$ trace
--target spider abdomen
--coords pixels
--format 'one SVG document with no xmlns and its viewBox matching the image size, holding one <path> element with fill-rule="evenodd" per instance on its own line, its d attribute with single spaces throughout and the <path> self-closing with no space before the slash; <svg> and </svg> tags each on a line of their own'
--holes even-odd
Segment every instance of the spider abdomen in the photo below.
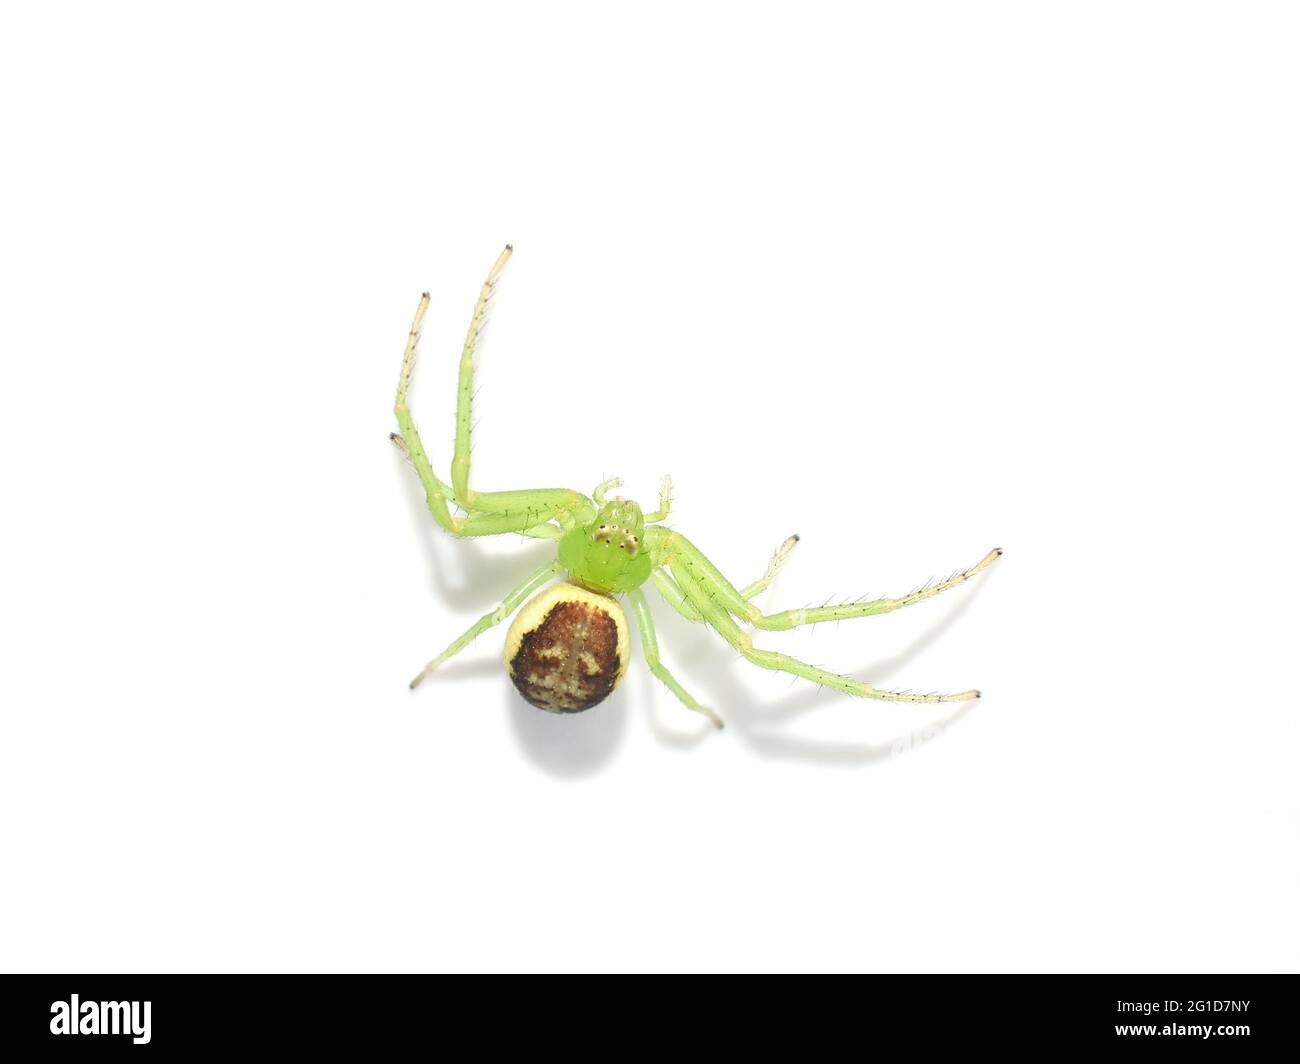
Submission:
<svg viewBox="0 0 1300 1064">
<path fill-rule="evenodd" d="M 546 711 L 561 713 L 581 712 L 598 704 L 613 691 L 628 667 L 630 640 L 625 614 L 614 598 L 563 582 L 544 589 L 522 608 L 508 631 L 504 656 L 506 667 L 517 689 L 528 702 Z"/>
</svg>

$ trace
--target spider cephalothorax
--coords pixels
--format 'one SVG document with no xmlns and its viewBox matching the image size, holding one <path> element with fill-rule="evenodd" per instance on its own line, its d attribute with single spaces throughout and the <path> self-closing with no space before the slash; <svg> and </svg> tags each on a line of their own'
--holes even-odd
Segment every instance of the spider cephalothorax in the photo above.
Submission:
<svg viewBox="0 0 1300 1064">
<path fill-rule="evenodd" d="M 626 593 L 642 585 L 650 576 L 652 566 L 649 554 L 643 551 L 646 519 L 637 503 L 617 498 L 602 505 L 593 522 L 566 532 L 559 542 L 559 560 L 574 582 L 595 591 L 610 594 Z"/>
<path fill-rule="evenodd" d="M 481 633 L 520 611 L 508 633 L 504 662 L 514 684 L 527 701 L 552 712 L 572 713 L 594 707 L 612 691 L 627 670 L 630 643 L 626 617 L 615 596 L 625 596 L 633 611 L 648 667 L 686 706 L 722 726 L 718 717 L 688 694 L 660 660 L 654 625 L 642 587 L 649 579 L 669 604 L 689 620 L 707 625 L 750 662 L 860 697 L 903 702 L 952 702 L 980 697 L 974 689 L 956 694 L 918 694 L 882 690 L 857 679 L 822 669 L 779 652 L 754 647 L 752 629 L 779 631 L 825 621 L 871 616 L 920 602 L 961 583 L 990 565 L 1002 552 L 994 549 L 974 566 L 905 596 L 766 614 L 750 601 L 768 586 L 799 537 L 791 536 L 777 549 L 762 577 L 741 589 L 732 584 L 693 543 L 661 523 L 669 516 L 671 483 L 665 477 L 657 510 L 645 515 L 636 502 L 604 496 L 622 481 L 605 481 L 588 496 L 565 488 L 480 493 L 469 488 L 471 414 L 475 349 L 492 293 L 512 249 L 507 245 L 482 287 L 460 360 L 455 445 L 449 484 L 435 475 L 410 414 L 407 396 L 428 295 L 422 296 L 409 336 L 394 408 L 401 432 L 391 437 L 412 462 L 423 485 L 430 512 L 441 527 L 459 536 L 511 533 L 557 541 L 557 558 L 533 573 L 437 657 L 411 683 L 412 688 Z"/>
</svg>

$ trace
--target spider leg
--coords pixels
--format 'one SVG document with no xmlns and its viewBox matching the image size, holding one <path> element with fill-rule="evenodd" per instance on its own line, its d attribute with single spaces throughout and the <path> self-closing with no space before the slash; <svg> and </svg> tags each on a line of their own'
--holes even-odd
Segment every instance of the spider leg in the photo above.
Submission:
<svg viewBox="0 0 1300 1064">
<path fill-rule="evenodd" d="M 694 623 L 703 623 L 704 617 L 686 597 L 667 569 L 657 567 L 652 572 L 652 578 L 662 597 L 679 613 Z M 767 588 L 799 540 L 798 535 L 792 535 L 783 542 L 774 553 L 762 577 L 745 587 L 740 593 L 746 599 L 751 599 Z"/>
<path fill-rule="evenodd" d="M 768 615 L 747 600 L 765 587 L 798 540 L 792 536 L 779 548 L 763 578 L 743 591 L 737 590 L 696 546 L 678 532 L 658 527 L 647 532 L 647 540 L 659 564 L 668 564 L 680 584 L 679 565 L 690 565 L 709 589 L 711 596 L 734 616 L 760 629 L 778 631 L 823 621 L 842 620 L 888 612 L 922 601 L 961 584 L 991 565 L 1002 553 L 1001 548 L 992 550 L 978 563 L 937 584 L 925 587 L 907 596 L 834 606 L 790 610 Z"/>
<path fill-rule="evenodd" d="M 515 532 L 535 538 L 557 539 L 578 521 L 594 513 L 589 501 L 579 493 L 565 489 L 545 489 L 479 493 L 467 517 L 449 513 L 450 492 L 429 470 L 434 482 L 432 489 L 426 480 L 425 485 L 430 510 L 444 529 L 458 536 L 479 536 Z M 420 473 L 420 467 L 402 436 L 393 434 L 389 437 Z"/>
<path fill-rule="evenodd" d="M 512 253 L 512 247 L 507 245 L 494 264 L 482 286 L 465 340 L 459 366 L 459 374 L 454 452 L 451 469 L 451 477 L 455 500 L 468 511 L 475 499 L 468 486 L 470 463 L 474 360 L 478 340 L 486 321 L 490 301 L 500 276 Z"/>
<path fill-rule="evenodd" d="M 681 587 L 685 600 L 698 611 L 698 604 L 679 578 L 679 565 L 687 564 L 707 583 L 711 599 L 721 605 L 723 609 L 746 620 L 752 612 L 761 615 L 761 610 L 750 605 L 742 592 L 734 586 L 698 548 L 681 534 L 662 525 L 647 527 L 645 537 L 647 549 L 651 551 L 656 566 L 668 566 Z M 765 587 L 766 574 L 757 583 Z"/>
<path fill-rule="evenodd" d="M 713 711 L 702 705 L 687 692 L 660 660 L 656 631 L 644 594 L 638 588 L 626 593 L 638 623 L 643 654 L 652 673 L 665 684 L 687 708 L 706 717 L 718 728 L 723 728 L 723 722 Z"/>
<path fill-rule="evenodd" d="M 456 532 L 447 504 L 452 490 L 436 476 L 425 452 L 407 403 L 407 395 L 413 370 L 424 316 L 428 308 L 430 297 L 427 292 L 422 295 L 413 320 L 404 354 L 394 408 L 401 434 L 403 449 L 414 467 L 424 488 L 429 509 L 440 526 L 449 531 Z"/>
<path fill-rule="evenodd" d="M 460 651 L 483 632 L 507 619 L 538 587 L 561 574 L 561 567 L 556 560 L 534 572 L 507 594 L 498 607 L 481 618 L 447 647 L 443 652 L 429 662 L 424 668 L 409 684 L 413 689 L 440 665 Z"/>
<path fill-rule="evenodd" d="M 643 519 L 646 524 L 662 521 L 667 517 L 670 510 L 672 481 L 670 476 L 665 476 L 661 481 L 659 492 L 659 508 L 655 512 L 644 515 Z M 592 497 L 597 505 L 604 505 L 609 491 L 622 486 L 624 482 L 621 477 L 615 477 L 601 482 L 592 492 Z"/>
<path fill-rule="evenodd" d="M 647 524 L 665 521 L 669 515 L 671 508 L 672 479 L 670 475 L 665 475 L 661 481 L 659 491 L 659 506 L 657 510 L 649 514 L 644 515 L 644 520 Z"/>
<path fill-rule="evenodd" d="M 615 489 L 623 485 L 624 481 L 621 477 L 615 477 L 601 482 L 592 492 L 592 497 L 596 504 L 603 506 L 606 501 L 608 491 Z"/>
<path fill-rule="evenodd" d="M 704 617 L 686 597 L 677 583 L 665 568 L 657 567 L 652 570 L 651 577 L 657 589 L 666 602 L 691 623 L 704 623 Z"/>
<path fill-rule="evenodd" d="M 765 668 L 786 672 L 851 695 L 888 701 L 916 703 L 931 703 L 964 701 L 979 697 L 979 692 L 974 690 L 953 694 L 916 694 L 882 690 L 862 681 L 822 669 L 785 654 L 754 647 L 751 634 L 742 630 L 724 601 L 725 590 L 717 585 L 707 569 L 686 553 L 672 555 L 671 566 L 673 575 L 684 594 L 699 611 L 707 623 L 750 662 Z"/>
<path fill-rule="evenodd" d="M 787 558 L 799 541 L 800 537 L 796 534 L 787 538 L 775 551 L 762 577 L 742 590 L 741 594 L 746 599 L 752 599 L 768 587 Z"/>
<path fill-rule="evenodd" d="M 897 598 L 885 598 L 843 605 L 787 610 L 776 614 L 752 616 L 748 619 L 756 628 L 777 631 L 825 621 L 836 621 L 885 613 L 922 601 L 961 584 L 991 565 L 1002 553 L 1000 548 L 991 551 L 979 562 L 939 583 L 926 586 L 908 595 Z"/>
<path fill-rule="evenodd" d="M 436 475 L 425 451 L 408 405 L 408 396 L 423 320 L 429 304 L 429 293 L 424 293 L 417 308 L 406 346 L 395 401 L 395 413 L 401 432 L 390 437 L 413 465 L 424 489 L 429 510 L 441 527 L 455 535 L 472 536 L 517 532 L 542 538 L 555 538 L 562 528 L 569 528 L 595 511 L 590 501 L 578 492 L 565 489 L 547 489 L 478 493 L 469 505 L 460 502 L 453 489 Z M 467 512 L 467 516 L 452 515 L 448 502 L 454 502 Z M 548 523 L 554 519 L 559 522 L 559 527 Z"/>
<path fill-rule="evenodd" d="M 552 533 L 547 534 L 548 538 L 557 538 L 578 523 L 588 522 L 595 516 L 595 509 L 589 499 L 577 491 L 547 488 L 476 493 L 470 512 L 471 519 L 493 517 L 518 522 L 533 522 L 518 529 L 512 528 L 508 530 L 532 531 L 541 522 L 555 520 L 559 525 L 551 525 Z"/>
</svg>

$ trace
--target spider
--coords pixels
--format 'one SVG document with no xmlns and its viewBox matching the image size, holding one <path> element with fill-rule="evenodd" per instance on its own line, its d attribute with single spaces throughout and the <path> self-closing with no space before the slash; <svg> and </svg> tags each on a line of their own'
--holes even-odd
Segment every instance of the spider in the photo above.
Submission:
<svg viewBox="0 0 1300 1064">
<path fill-rule="evenodd" d="M 395 414 L 401 432 L 390 437 L 415 467 L 435 522 L 453 535 L 472 537 L 510 533 L 557 541 L 557 557 L 529 575 L 499 603 L 427 664 L 410 683 L 412 689 L 481 634 L 519 612 L 508 631 L 504 658 L 507 671 L 520 694 L 536 707 L 559 714 L 588 710 L 608 696 L 627 670 L 630 643 L 628 622 L 616 596 L 625 596 L 638 625 L 642 652 L 651 671 L 687 707 L 722 728 L 722 719 L 687 692 L 661 661 L 654 624 L 642 586 L 649 580 L 671 606 L 690 621 L 710 627 L 747 660 L 855 696 L 896 702 L 945 703 L 979 698 L 976 689 L 954 694 L 919 694 L 879 689 L 858 679 L 834 673 L 776 651 L 756 647 L 749 628 L 772 631 L 884 613 L 920 602 L 962 583 L 992 564 L 1002 551 L 995 548 L 973 566 L 904 596 L 766 614 L 750 601 L 768 586 L 800 537 L 791 535 L 777 548 L 761 578 L 738 589 L 689 539 L 663 524 L 670 512 L 671 477 L 663 478 L 657 509 L 646 514 L 636 502 L 607 494 L 623 482 L 617 478 L 600 483 L 589 496 L 563 488 L 481 492 L 469 487 L 473 385 L 476 347 L 496 285 L 513 250 L 507 245 L 490 271 L 478 297 L 460 359 L 454 447 L 449 484 L 435 474 L 414 423 L 407 398 L 429 294 L 422 294 L 409 334 L 396 393 Z"/>
</svg>

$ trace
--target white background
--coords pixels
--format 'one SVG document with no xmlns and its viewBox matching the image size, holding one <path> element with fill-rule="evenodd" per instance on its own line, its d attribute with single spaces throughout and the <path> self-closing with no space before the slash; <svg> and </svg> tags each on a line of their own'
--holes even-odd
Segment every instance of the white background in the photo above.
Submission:
<svg viewBox="0 0 1300 1064">
<path fill-rule="evenodd" d="M 0 35 L 3 112 L 3 525 L 0 966 L 21 970 L 1294 970 L 1300 962 L 1295 473 L 1300 209 L 1296 9 L 1286 4 L 532 5 L 43 5 L 6 13 Z M 645 504 L 665 471 L 678 482 L 674 523 L 743 583 L 788 533 L 804 539 L 765 602 L 775 609 L 870 593 L 895 595 L 1005 547 L 1004 558 L 975 584 L 899 613 L 758 640 L 886 686 L 985 691 L 983 702 L 957 709 L 858 702 L 745 664 L 716 637 L 658 608 L 667 664 L 730 724 L 714 735 L 636 664 L 609 702 L 578 718 L 549 717 L 518 700 L 499 665 L 502 629 L 487 635 L 414 695 L 405 681 L 552 549 L 517 537 L 458 543 L 437 531 L 387 434 L 404 335 L 421 289 L 434 293 L 412 403 L 437 464 L 450 462 L 455 361 L 480 280 L 507 239 L 516 246 L 483 347 L 473 481 L 480 489 L 593 484 L 618 473 Z"/>
</svg>

